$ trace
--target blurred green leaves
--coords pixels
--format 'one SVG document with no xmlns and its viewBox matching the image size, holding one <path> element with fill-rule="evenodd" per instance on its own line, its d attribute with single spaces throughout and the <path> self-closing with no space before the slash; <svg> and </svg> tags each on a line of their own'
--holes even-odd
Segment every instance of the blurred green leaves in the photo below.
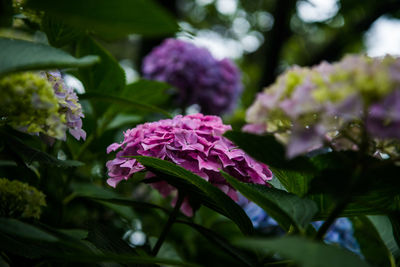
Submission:
<svg viewBox="0 0 400 267">
<path fill-rule="evenodd" d="M 143 35 L 150 36 L 168 35 L 177 31 L 178 26 L 174 19 L 160 6 L 151 0 L 88 0 L 84 1 L 76 0 L 61 0 L 57 1 L 45 0 L 29 0 L 27 4 L 29 8 L 47 12 L 52 15 L 56 16 L 71 26 L 94 33 L 105 38 L 119 38 L 132 33 Z"/>
<path fill-rule="evenodd" d="M 356 255 L 348 251 L 332 245 L 328 245 L 309 240 L 305 238 L 293 236 L 286 236 L 281 238 L 265 239 L 249 238 L 237 239 L 234 243 L 241 247 L 249 249 L 255 249 L 267 255 L 272 253 L 276 253 L 283 258 L 291 260 L 300 266 L 309 267 L 335 267 L 339 266 L 344 267 L 365 267 L 370 266 Z"/>
<path fill-rule="evenodd" d="M 76 58 L 63 51 L 50 46 L 26 41 L 0 38 L 0 76 L 13 72 L 31 70 L 43 70 L 59 68 L 82 67 L 93 65 L 100 60 L 97 56 L 90 55 L 80 58 Z"/>
</svg>

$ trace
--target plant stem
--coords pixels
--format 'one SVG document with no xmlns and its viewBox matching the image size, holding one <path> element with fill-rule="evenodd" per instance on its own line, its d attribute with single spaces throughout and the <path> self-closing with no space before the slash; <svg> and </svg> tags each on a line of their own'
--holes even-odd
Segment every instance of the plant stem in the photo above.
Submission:
<svg viewBox="0 0 400 267">
<path fill-rule="evenodd" d="M 180 192 L 178 192 L 178 198 L 174 208 L 169 217 L 167 222 L 164 227 L 157 242 L 154 247 L 151 253 L 154 256 L 156 256 L 165 240 L 167 235 L 169 232 L 171 228 L 173 223 L 174 223 L 179 212 L 179 210 L 182 204 L 184 199 L 184 195 Z"/>
</svg>

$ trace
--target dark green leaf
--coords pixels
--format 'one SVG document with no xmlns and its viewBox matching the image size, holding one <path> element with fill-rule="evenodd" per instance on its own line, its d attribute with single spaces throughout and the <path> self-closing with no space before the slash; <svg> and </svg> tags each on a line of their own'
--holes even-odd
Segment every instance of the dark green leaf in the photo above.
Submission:
<svg viewBox="0 0 400 267">
<path fill-rule="evenodd" d="M 261 136 L 243 132 L 233 131 L 229 131 L 223 135 L 228 138 L 256 160 L 263 162 L 274 168 L 278 169 L 282 169 L 301 170 L 311 172 L 313 171 L 314 167 L 311 163 L 308 158 L 304 157 L 298 157 L 291 160 L 288 160 L 285 155 L 285 149 L 283 145 L 277 141 L 273 135 L 265 135 Z"/>
<path fill-rule="evenodd" d="M 0 232 L 10 235 L 39 241 L 52 242 L 56 242 L 59 240 L 55 236 L 29 224 L 25 223 L 15 219 L 0 218 Z"/>
<path fill-rule="evenodd" d="M 42 29 L 46 34 L 48 40 L 51 45 L 57 47 L 62 47 L 71 43 L 71 42 L 76 40 L 83 35 L 83 32 L 62 22 L 59 18 L 50 14 L 46 13 L 43 18 L 41 23 Z"/>
<path fill-rule="evenodd" d="M 10 27 L 12 26 L 13 16 L 13 1 L 11 0 L 1 0 L 0 3 L 0 27 Z M 0 259 L 0 264 L 1 262 L 1 257 Z"/>
<path fill-rule="evenodd" d="M 84 165 L 82 162 L 73 160 L 60 160 L 51 155 L 25 144 L 22 140 L 3 131 L 0 134 L 7 138 L 7 146 L 27 164 L 30 165 L 32 162 L 37 161 L 45 164 L 54 165 L 60 167 L 78 167 Z"/>
<path fill-rule="evenodd" d="M 96 56 L 87 56 L 80 58 L 76 58 L 59 49 L 49 46 L 26 41 L 0 38 L 0 76 L 13 72 L 29 70 L 42 70 L 59 68 L 80 67 L 90 66 L 98 62 L 99 58 Z"/>
<path fill-rule="evenodd" d="M 100 101 L 107 102 L 115 104 L 123 105 L 133 109 L 161 114 L 169 118 L 171 117 L 171 114 L 155 106 L 137 101 L 133 100 L 125 99 L 127 98 L 115 96 L 108 94 L 94 92 L 90 92 L 82 95 L 80 95 L 80 99 L 94 99 Z"/>
<path fill-rule="evenodd" d="M 109 93 L 114 95 L 120 92 L 124 89 L 126 83 L 124 70 L 122 68 L 112 55 L 106 50 L 96 41 L 92 37 L 87 36 L 79 41 L 77 45 L 77 54 L 79 57 L 91 54 L 95 54 L 99 56 L 101 60 L 100 64 L 97 64 L 89 68 L 81 69 L 79 71 L 79 76 L 85 87 L 86 92 Z"/>
<path fill-rule="evenodd" d="M 391 266 L 391 261 L 394 261 L 393 257 L 383 241 L 382 240 L 377 230 L 368 218 L 364 216 L 350 218 L 353 224 L 354 230 L 354 234 L 360 247 L 361 251 L 365 258 L 371 265 L 376 266 Z"/>
<path fill-rule="evenodd" d="M 244 183 L 237 180 L 228 174 L 221 171 L 226 180 L 236 189 L 240 192 L 247 198 L 257 204 L 266 211 L 269 215 L 275 219 L 284 230 L 288 231 L 292 224 L 297 230 L 301 229 L 305 229 L 310 222 L 317 210 L 316 204 L 312 200 L 299 198 L 298 196 L 275 188 L 270 188 L 264 185 Z"/>
<path fill-rule="evenodd" d="M 253 230 L 252 223 L 241 207 L 236 204 L 236 203 L 220 190 L 206 181 L 202 178 L 185 169 L 170 162 L 155 158 L 140 156 L 136 156 L 135 158 L 142 164 L 151 171 L 155 170 L 162 173 L 182 180 L 194 187 L 203 194 L 202 203 L 212 208 L 216 208 L 224 215 L 236 223 L 243 233 L 250 234 Z"/>
<path fill-rule="evenodd" d="M 268 254 L 274 252 L 285 258 L 293 260 L 301 266 L 308 267 L 335 267 L 339 266 L 344 267 L 365 267 L 369 266 L 366 262 L 360 259 L 357 255 L 333 245 L 327 245 L 321 242 L 320 243 L 303 238 L 294 236 L 284 236 L 286 237 L 271 239 L 264 239 L 248 238 L 238 239 L 235 243 L 239 246 L 250 249 L 255 249 Z"/>
<path fill-rule="evenodd" d="M 305 196 L 308 192 L 309 188 L 309 184 L 313 177 L 311 174 L 300 171 L 296 171 L 283 169 L 279 169 L 271 167 L 270 168 L 274 175 L 286 189 L 288 191 L 297 195 L 301 197 Z"/>
<path fill-rule="evenodd" d="M 88 0 L 84 1 L 74 0 L 60 0 L 56 1 L 44 0 L 29 0 L 27 6 L 34 9 L 47 11 L 73 26 L 84 30 L 88 30 L 104 37 L 110 38 L 121 37 L 125 35 L 134 33 L 139 34 L 152 36 L 161 35 L 170 35 L 178 30 L 177 22 L 161 7 L 151 0 L 115 0 L 111 1 L 105 0 Z"/>
<path fill-rule="evenodd" d="M 217 233 L 202 226 L 197 224 L 186 221 L 178 220 L 175 222 L 187 225 L 196 230 L 210 241 L 218 246 L 233 257 L 242 263 L 247 266 L 253 266 L 254 263 L 249 259 L 248 260 L 244 254 L 239 250 L 230 244 L 225 238 L 221 236 Z"/>
<path fill-rule="evenodd" d="M 371 201 L 367 203 L 359 202 L 350 202 L 341 213 L 339 217 L 349 217 L 365 215 L 376 215 L 386 213 L 382 209 L 378 209 L 373 205 L 367 204 L 373 202 L 373 200 L 369 200 Z M 317 205 L 318 209 L 318 213 L 314 216 L 313 220 L 323 220 L 327 219 L 333 207 L 338 202 L 333 197 L 325 194 L 318 194 L 316 195 L 309 195 L 308 198 L 312 199 Z"/>
<path fill-rule="evenodd" d="M 392 255 L 398 260 L 400 259 L 400 249 L 395 239 L 392 225 L 391 224 L 390 219 L 386 216 L 368 216 L 368 218 L 374 226 L 379 234 L 382 240 L 385 244 L 387 248 L 391 251 Z"/>
<path fill-rule="evenodd" d="M 158 105 L 166 101 L 166 91 L 172 87 L 169 84 L 157 81 L 145 80 L 143 79 L 131 84 L 127 85 L 124 89 L 122 93 L 122 97 L 135 101 L 139 101 L 142 103 L 150 104 L 154 105 Z"/>
</svg>

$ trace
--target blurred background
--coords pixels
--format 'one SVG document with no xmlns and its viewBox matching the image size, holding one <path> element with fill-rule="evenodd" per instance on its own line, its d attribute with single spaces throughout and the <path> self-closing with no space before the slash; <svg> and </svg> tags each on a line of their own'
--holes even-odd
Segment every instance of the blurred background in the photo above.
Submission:
<svg viewBox="0 0 400 267">
<path fill-rule="evenodd" d="M 323 60 L 334 61 L 349 53 L 365 53 L 371 56 L 396 55 L 400 54 L 400 2 L 393 0 L 372 1 L 350 0 L 282 0 L 255 0 L 251 1 L 229 0 L 177 0 L 158 2 L 175 15 L 179 22 L 180 30 L 176 35 L 177 38 L 189 41 L 209 49 L 216 58 L 231 58 L 238 64 L 243 73 L 242 75 L 245 91 L 242 97 L 242 108 L 249 106 L 253 100 L 256 92 L 272 83 L 277 75 L 293 64 L 308 66 L 317 64 Z M 142 39 L 132 34 L 127 40 L 105 44 L 120 62 L 126 72 L 128 82 L 139 78 L 141 62 L 144 56 L 164 39 Z"/>
</svg>

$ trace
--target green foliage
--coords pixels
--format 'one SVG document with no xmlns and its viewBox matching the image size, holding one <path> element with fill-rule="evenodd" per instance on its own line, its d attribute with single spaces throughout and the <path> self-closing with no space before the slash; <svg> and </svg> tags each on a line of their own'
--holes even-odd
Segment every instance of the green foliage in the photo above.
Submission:
<svg viewBox="0 0 400 267">
<path fill-rule="evenodd" d="M 234 243 L 248 249 L 252 248 L 257 250 L 264 254 L 277 253 L 282 257 L 293 261 L 301 266 L 314 267 L 337 267 L 335 266 L 351 267 L 356 266 L 365 267 L 370 266 L 357 256 L 347 251 L 331 245 L 327 245 L 299 237 L 292 237 L 288 236 L 286 237 L 271 239 L 257 239 L 255 238 L 239 239 Z"/>
<path fill-rule="evenodd" d="M 3 76 L 8 73 L 27 70 L 42 70 L 58 68 L 79 67 L 89 66 L 99 62 L 99 57 L 91 55 L 80 58 L 76 58 L 63 51 L 50 46 L 19 40 L 8 39 L 0 37 L 0 60 L 2 63 L 0 66 L 0 76 Z"/>
<path fill-rule="evenodd" d="M 153 36 L 171 34 L 178 30 L 177 24 L 172 17 L 154 2 L 149 0 L 117 0 L 112 2 L 105 0 L 92 0 L 88 1 L 70 0 L 61 0 L 56 2 L 45 0 L 29 0 L 26 6 L 38 10 L 43 10 L 57 16 L 67 23 L 79 29 L 86 30 L 107 38 L 115 38 L 134 33 L 139 34 Z"/>
<path fill-rule="evenodd" d="M 293 226 L 296 231 L 304 230 L 310 222 L 317 210 L 317 206 L 312 200 L 306 199 L 302 199 L 295 195 L 278 189 L 266 187 L 266 186 L 255 184 L 248 184 L 238 181 L 227 173 L 222 172 L 226 180 L 236 189 L 249 199 L 264 209 L 269 215 L 275 219 L 284 230 L 289 231 Z"/>
</svg>

